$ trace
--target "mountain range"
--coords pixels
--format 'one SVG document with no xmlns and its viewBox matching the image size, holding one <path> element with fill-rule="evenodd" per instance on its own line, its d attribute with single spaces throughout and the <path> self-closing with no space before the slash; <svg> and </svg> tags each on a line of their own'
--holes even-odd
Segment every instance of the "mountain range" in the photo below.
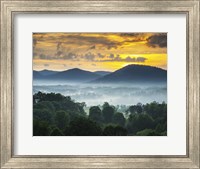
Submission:
<svg viewBox="0 0 200 169">
<path fill-rule="evenodd" d="M 59 72 L 50 70 L 35 71 L 34 69 L 33 74 L 33 80 L 44 80 L 74 82 L 84 82 L 101 84 L 106 83 L 141 83 L 152 82 L 150 83 L 166 82 L 167 80 L 167 71 L 160 68 L 149 66 L 132 64 L 124 67 L 113 72 L 101 71 L 92 72 L 76 68 L 63 71 Z"/>
<path fill-rule="evenodd" d="M 113 83 L 128 82 L 132 83 L 137 82 L 166 82 L 167 78 L 167 71 L 160 68 L 150 66 L 138 65 L 129 65 L 127 66 L 122 68 L 112 73 L 99 78 L 94 80 L 93 82 L 96 83 Z"/>
</svg>

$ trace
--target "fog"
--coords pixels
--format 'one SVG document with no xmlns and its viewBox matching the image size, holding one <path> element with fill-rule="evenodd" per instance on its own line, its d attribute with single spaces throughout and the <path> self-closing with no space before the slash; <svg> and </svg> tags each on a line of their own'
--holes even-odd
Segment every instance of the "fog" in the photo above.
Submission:
<svg viewBox="0 0 200 169">
<path fill-rule="evenodd" d="M 53 92 L 56 93 L 60 93 L 65 96 L 69 96 L 74 100 L 77 102 L 85 102 L 87 106 L 100 105 L 101 105 L 105 102 L 110 102 L 108 103 L 116 106 L 117 105 L 125 105 L 127 106 L 139 103 L 139 102 L 145 104 L 145 103 L 149 103 L 155 101 L 160 103 L 164 101 L 165 102 L 167 102 L 167 86 L 162 84 L 157 85 L 155 84 L 141 84 L 137 85 L 131 84 L 103 84 L 99 85 L 95 84 L 91 84 L 83 83 L 85 84 L 71 83 L 63 83 L 57 82 L 55 81 L 50 83 L 46 81 L 34 81 L 33 86 L 33 93 L 37 93 L 39 91 L 47 93 Z"/>
</svg>

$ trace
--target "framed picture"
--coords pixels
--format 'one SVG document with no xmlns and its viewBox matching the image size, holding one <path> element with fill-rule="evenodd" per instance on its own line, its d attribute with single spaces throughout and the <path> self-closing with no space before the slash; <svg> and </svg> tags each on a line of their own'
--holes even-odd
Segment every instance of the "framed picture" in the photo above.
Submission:
<svg viewBox="0 0 200 169">
<path fill-rule="evenodd" d="M 1 107 L 1 143 L 1 168 L 139 168 L 200 168 L 199 111 L 199 8 L 199 0 L 193 1 L 139 1 L 135 0 L 127 1 L 31 1 L 8 1 L 1 0 Z"/>
<path fill-rule="evenodd" d="M 167 69 L 167 61 L 166 57 L 167 53 L 167 33 L 33 33 L 33 97 L 33 136 L 135 136 L 167 136 Z"/>
</svg>

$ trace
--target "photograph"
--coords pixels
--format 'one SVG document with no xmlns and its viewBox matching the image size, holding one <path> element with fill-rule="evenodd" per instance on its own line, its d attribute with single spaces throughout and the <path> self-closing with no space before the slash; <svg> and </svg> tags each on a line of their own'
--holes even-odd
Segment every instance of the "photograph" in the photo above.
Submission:
<svg viewBox="0 0 200 169">
<path fill-rule="evenodd" d="M 80 32 L 76 33 L 72 32 L 33 32 L 32 36 L 33 62 L 32 60 L 33 70 L 33 136 L 167 136 L 167 33 L 163 32 Z"/>
<path fill-rule="evenodd" d="M 84 1 L 70 0 L 0 0 L 1 6 L 0 81 L 0 93 L 1 97 L 0 106 L 0 169 L 34 169 L 73 169 L 98 169 L 137 169 L 173 169 L 177 168 L 200 169 L 200 67 L 200 0 L 175 0 L 171 1 L 163 0 L 132 0 L 124 1 L 88 0 Z"/>
</svg>

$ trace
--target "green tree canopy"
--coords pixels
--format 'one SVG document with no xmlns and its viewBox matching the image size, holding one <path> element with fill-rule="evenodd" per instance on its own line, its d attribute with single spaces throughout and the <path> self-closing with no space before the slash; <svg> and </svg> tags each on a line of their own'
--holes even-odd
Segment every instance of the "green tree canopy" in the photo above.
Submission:
<svg viewBox="0 0 200 169">
<path fill-rule="evenodd" d="M 51 131 L 50 136 L 63 136 L 64 135 L 62 131 L 58 128 L 56 128 L 58 127 L 54 128 L 52 132 Z"/>
<path fill-rule="evenodd" d="M 155 130 L 149 129 L 145 129 L 136 133 L 137 136 L 159 136 L 159 132 L 158 134 Z"/>
<path fill-rule="evenodd" d="M 78 136 L 98 136 L 102 135 L 102 130 L 100 126 L 95 122 L 87 118 L 83 117 L 78 117 L 74 119 L 70 122 L 69 128 L 66 129 L 65 134 L 65 135 Z"/>
<path fill-rule="evenodd" d="M 109 125 L 105 127 L 103 131 L 103 135 L 106 136 L 126 136 L 127 134 L 127 130 L 126 129 L 122 127 L 117 125 L 118 126 L 113 125 Z"/>
<path fill-rule="evenodd" d="M 126 119 L 125 119 L 123 114 L 119 112 L 118 112 L 114 114 L 113 117 L 113 123 L 116 124 L 117 124 L 123 127 L 125 124 Z"/>
<path fill-rule="evenodd" d="M 137 105 L 125 106 L 127 105 L 121 105 L 113 106 L 106 102 L 102 106 L 91 106 L 89 109 L 89 114 L 85 114 L 88 108 L 85 109 L 86 104 L 84 102 L 80 103 L 73 100 L 68 96 L 64 96 L 58 93 L 45 93 L 39 92 L 33 95 L 33 136 L 60 136 L 64 135 L 71 136 L 98 136 L 102 135 L 107 136 L 113 136 L 136 135 L 140 136 L 147 135 L 152 135 L 167 136 L 167 105 L 165 102 L 161 103 L 154 102 L 145 104 L 138 103 Z M 126 117 L 123 116 L 126 111 Z"/>
<path fill-rule="evenodd" d="M 40 121 L 35 119 L 33 122 L 33 136 L 49 136 L 51 131 L 50 127 L 48 123 L 44 121 Z"/>
<path fill-rule="evenodd" d="M 100 123 L 101 121 L 102 123 L 102 114 L 101 109 L 97 106 L 92 106 L 91 108 L 90 106 L 89 113 L 89 118 L 95 121 Z"/>
<path fill-rule="evenodd" d="M 33 109 L 33 118 L 41 121 L 45 121 L 49 123 L 52 123 L 53 121 L 53 117 L 52 113 L 50 113 L 48 109 Z"/>
<path fill-rule="evenodd" d="M 136 104 L 138 105 L 132 105 L 127 109 L 126 113 L 132 114 L 136 113 L 140 113 L 139 114 L 143 112 L 143 105 L 140 103 Z"/>
<path fill-rule="evenodd" d="M 115 110 L 113 106 L 107 105 L 109 106 L 104 106 L 102 112 L 104 120 L 105 123 L 109 123 L 112 122 L 112 118 L 115 112 Z"/>
<path fill-rule="evenodd" d="M 69 114 L 64 111 L 57 111 L 55 117 L 55 121 L 58 128 L 62 130 L 66 130 L 65 129 L 69 123 L 70 119 Z"/>
<path fill-rule="evenodd" d="M 153 118 L 149 115 L 145 113 L 141 113 L 143 114 L 130 114 L 129 118 L 128 119 L 127 130 L 128 128 L 129 134 L 130 132 L 132 136 L 133 133 L 133 135 L 137 133 L 138 131 L 143 130 L 147 128 L 151 128 L 150 129 L 154 127 L 154 122 Z"/>
</svg>

